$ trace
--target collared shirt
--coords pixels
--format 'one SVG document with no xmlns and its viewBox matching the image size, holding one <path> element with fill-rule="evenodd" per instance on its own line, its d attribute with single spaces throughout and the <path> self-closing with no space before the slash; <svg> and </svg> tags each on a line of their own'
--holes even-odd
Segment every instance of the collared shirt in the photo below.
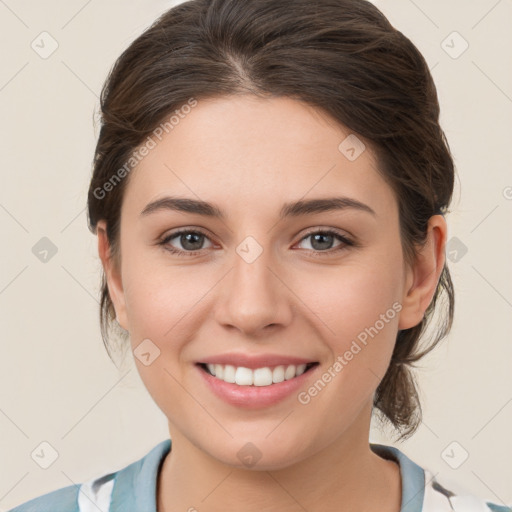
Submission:
<svg viewBox="0 0 512 512">
<path fill-rule="evenodd" d="M 171 440 L 167 439 L 158 444 L 139 460 L 118 471 L 95 478 L 81 484 L 65 487 L 33 499 L 18 506 L 7 512 L 157 512 L 156 503 L 156 491 L 159 472 L 164 459 L 171 449 Z M 439 483 L 429 470 L 420 467 L 397 448 L 380 444 L 370 443 L 371 451 L 384 458 L 394 460 L 399 464 L 402 484 L 401 512 L 512 512 L 512 508 L 508 506 L 500 506 L 468 493 L 456 493 Z"/>
</svg>

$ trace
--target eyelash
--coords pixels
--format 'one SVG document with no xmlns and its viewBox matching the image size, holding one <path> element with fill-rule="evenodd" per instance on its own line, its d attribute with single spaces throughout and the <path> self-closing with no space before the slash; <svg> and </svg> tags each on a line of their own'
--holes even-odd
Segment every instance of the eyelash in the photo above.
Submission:
<svg viewBox="0 0 512 512">
<path fill-rule="evenodd" d="M 321 250 L 308 250 L 312 255 L 321 257 L 328 256 L 346 249 L 347 247 L 356 246 L 356 243 L 332 229 L 320 230 L 318 229 L 307 233 L 298 241 L 301 242 L 312 235 L 318 234 L 331 235 L 339 239 L 342 243 L 341 245 L 333 249 Z M 180 250 L 168 245 L 171 240 L 183 234 L 199 234 L 204 236 L 209 239 L 207 234 L 200 230 L 183 229 L 172 233 L 167 236 L 158 243 L 158 245 L 163 246 L 165 250 L 175 254 L 181 255 L 186 254 L 190 256 L 194 256 L 201 253 L 203 250 L 189 251 Z"/>
</svg>

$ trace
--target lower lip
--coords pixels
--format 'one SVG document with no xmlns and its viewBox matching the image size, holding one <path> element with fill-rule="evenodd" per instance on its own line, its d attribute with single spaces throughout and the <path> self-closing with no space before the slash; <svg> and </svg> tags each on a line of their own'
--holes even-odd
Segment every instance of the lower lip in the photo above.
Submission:
<svg viewBox="0 0 512 512">
<path fill-rule="evenodd" d="M 305 383 L 305 382 L 316 369 L 318 365 L 314 366 L 304 373 L 297 377 L 278 383 L 265 386 L 243 386 L 226 382 L 211 375 L 200 366 L 196 366 L 202 377 L 214 394 L 230 404 L 248 409 L 253 409 L 267 407 L 278 403 L 298 391 Z"/>
</svg>

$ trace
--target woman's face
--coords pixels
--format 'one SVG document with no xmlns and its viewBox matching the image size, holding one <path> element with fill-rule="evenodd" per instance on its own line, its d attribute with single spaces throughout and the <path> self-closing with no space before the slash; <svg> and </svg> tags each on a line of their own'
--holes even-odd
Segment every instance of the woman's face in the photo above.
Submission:
<svg viewBox="0 0 512 512">
<path fill-rule="evenodd" d="M 120 232 L 121 272 L 109 275 L 109 288 L 120 324 L 129 331 L 137 368 L 148 391 L 169 420 L 170 436 L 228 465 L 247 466 L 256 461 L 260 469 L 286 467 L 344 440 L 346 446 L 367 446 L 373 395 L 389 364 L 398 329 L 414 326 L 422 319 L 404 302 L 414 277 L 404 263 L 399 232 L 398 206 L 392 191 L 376 170 L 376 162 L 368 146 L 364 149 L 342 128 L 317 110 L 288 98 L 259 99 L 250 95 L 200 101 L 159 139 L 130 175 L 122 206 Z M 266 386 L 270 377 L 279 381 L 288 366 L 317 363 L 300 376 Z M 221 367 L 230 383 L 208 374 L 202 363 L 233 365 Z M 190 200 L 178 209 L 171 201 L 148 205 L 169 198 Z M 242 381 L 255 376 L 260 385 L 241 385 Z M 337 205 L 326 207 L 322 201 L 338 199 Z M 235 367 L 268 368 L 252 372 Z M 172 236 L 181 229 L 188 233 Z"/>
</svg>

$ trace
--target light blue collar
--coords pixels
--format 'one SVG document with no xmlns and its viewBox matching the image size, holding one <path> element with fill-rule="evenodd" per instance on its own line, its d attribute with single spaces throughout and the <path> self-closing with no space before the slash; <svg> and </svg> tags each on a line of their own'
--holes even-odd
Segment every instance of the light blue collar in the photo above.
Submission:
<svg viewBox="0 0 512 512">
<path fill-rule="evenodd" d="M 391 459 L 397 461 L 399 465 L 402 484 L 402 495 L 400 512 L 421 512 L 423 507 L 425 488 L 425 473 L 423 469 L 398 449 L 394 447 L 386 445 L 370 443 L 370 447 L 374 453 L 386 459 Z"/>
<path fill-rule="evenodd" d="M 156 492 L 157 482 L 160 466 L 164 459 L 171 449 L 171 440 L 167 439 L 157 445 L 145 456 L 141 459 L 129 465 L 117 473 L 111 497 L 110 512 L 124 512 L 128 510 L 138 510 L 146 512 L 156 512 Z"/>
</svg>

